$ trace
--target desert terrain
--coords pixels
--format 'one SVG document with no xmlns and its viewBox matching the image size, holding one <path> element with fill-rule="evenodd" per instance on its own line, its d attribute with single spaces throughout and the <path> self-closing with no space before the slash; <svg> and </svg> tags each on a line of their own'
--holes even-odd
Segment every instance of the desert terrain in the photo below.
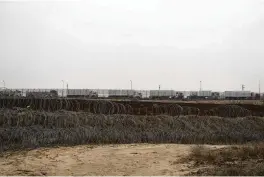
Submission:
<svg viewBox="0 0 264 177">
<path fill-rule="evenodd" d="M 56 175 L 64 176 L 69 175 L 114 175 L 118 176 L 129 175 L 135 176 L 142 175 L 156 175 L 160 176 L 165 175 L 187 175 L 188 173 L 197 171 L 197 168 L 192 168 L 191 161 L 183 163 L 179 161 L 190 153 L 190 148 L 195 145 L 163 144 L 127 144 L 125 145 L 86 145 L 71 147 L 41 148 L 35 150 L 7 153 L 0 158 L 0 175 L 47 175 L 51 176 Z M 212 149 L 225 147 L 224 146 L 216 146 L 207 146 Z"/>
</svg>

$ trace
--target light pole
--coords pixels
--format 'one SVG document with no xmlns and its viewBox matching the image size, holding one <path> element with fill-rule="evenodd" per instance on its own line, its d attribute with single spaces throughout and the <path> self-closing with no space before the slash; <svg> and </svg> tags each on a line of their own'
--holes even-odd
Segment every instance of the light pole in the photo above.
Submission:
<svg viewBox="0 0 264 177">
<path fill-rule="evenodd" d="M 63 85 L 62 86 L 62 98 L 64 95 L 64 80 L 61 80 Z"/>
<path fill-rule="evenodd" d="M 259 97 L 261 101 L 261 83 L 259 79 Z"/>
<path fill-rule="evenodd" d="M 5 82 L 6 81 L 2 80 L 4 88 L 5 88 Z"/>
<path fill-rule="evenodd" d="M 131 91 L 132 89 L 132 80 L 130 80 L 131 86 Z"/>
<path fill-rule="evenodd" d="M 159 85 L 159 90 L 158 95 L 159 97 L 161 85 Z"/>
<path fill-rule="evenodd" d="M 202 81 L 200 81 L 200 91 L 202 91 Z"/>
<path fill-rule="evenodd" d="M 66 90 L 67 88 L 66 93 L 68 96 L 68 81 L 66 84 Z"/>
</svg>

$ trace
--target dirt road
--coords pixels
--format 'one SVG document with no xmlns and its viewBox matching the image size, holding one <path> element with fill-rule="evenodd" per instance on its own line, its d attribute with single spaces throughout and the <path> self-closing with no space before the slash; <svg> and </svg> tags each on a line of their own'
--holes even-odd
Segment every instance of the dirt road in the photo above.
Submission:
<svg viewBox="0 0 264 177">
<path fill-rule="evenodd" d="M 80 176 L 85 175 L 89 176 L 94 175 L 115 175 L 119 176 L 126 175 L 138 176 L 143 175 L 184 175 L 196 170 L 191 168 L 190 166 L 192 162 L 179 163 L 179 159 L 190 153 L 191 147 L 190 145 L 165 144 L 158 145 L 146 144 L 137 144 L 133 145 L 113 145 L 93 146 L 89 145 L 70 147 L 46 148 L 42 148 L 35 150 L 19 152 L 8 154 L 4 154 L 4 156 L 0 158 L 0 176 L 7 175 L 61 175 L 59 176 L 69 175 Z M 213 148 L 217 146 L 209 146 Z"/>
</svg>

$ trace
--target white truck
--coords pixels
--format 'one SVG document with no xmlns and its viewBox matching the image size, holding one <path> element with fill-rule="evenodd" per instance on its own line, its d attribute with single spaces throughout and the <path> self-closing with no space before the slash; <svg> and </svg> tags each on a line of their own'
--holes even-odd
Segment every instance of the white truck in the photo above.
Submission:
<svg viewBox="0 0 264 177">
<path fill-rule="evenodd" d="M 150 90 L 150 99 L 168 99 L 172 98 L 176 96 L 176 91 L 172 90 Z"/>
<path fill-rule="evenodd" d="M 67 97 L 70 98 L 98 98 L 98 93 L 96 91 L 88 89 L 68 89 L 67 92 Z"/>
<path fill-rule="evenodd" d="M 224 99 L 249 99 L 251 96 L 251 92 L 249 91 L 225 91 L 223 94 Z"/>
<path fill-rule="evenodd" d="M 140 99 L 142 98 L 142 94 L 141 93 L 134 90 L 109 90 L 108 93 L 108 98 L 135 98 Z"/>
</svg>

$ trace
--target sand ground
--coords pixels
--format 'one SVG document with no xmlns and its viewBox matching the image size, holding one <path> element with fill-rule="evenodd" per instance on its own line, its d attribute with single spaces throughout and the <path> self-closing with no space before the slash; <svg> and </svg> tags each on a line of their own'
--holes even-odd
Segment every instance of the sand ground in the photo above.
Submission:
<svg viewBox="0 0 264 177">
<path fill-rule="evenodd" d="M 104 145 L 100 146 L 86 145 L 71 147 L 41 148 L 34 150 L 11 153 L 5 153 L 0 159 L 0 176 L 7 175 L 62 175 L 60 176 L 69 175 L 80 176 L 84 175 L 91 176 L 91 175 L 126 176 L 169 175 L 184 175 L 199 169 L 193 169 L 192 162 L 178 162 L 181 158 L 189 154 L 191 149 L 192 145 L 164 144 L 155 145 L 151 144 L 132 144 L 130 145 Z M 207 146 L 211 148 L 219 148 L 222 146 Z"/>
</svg>

